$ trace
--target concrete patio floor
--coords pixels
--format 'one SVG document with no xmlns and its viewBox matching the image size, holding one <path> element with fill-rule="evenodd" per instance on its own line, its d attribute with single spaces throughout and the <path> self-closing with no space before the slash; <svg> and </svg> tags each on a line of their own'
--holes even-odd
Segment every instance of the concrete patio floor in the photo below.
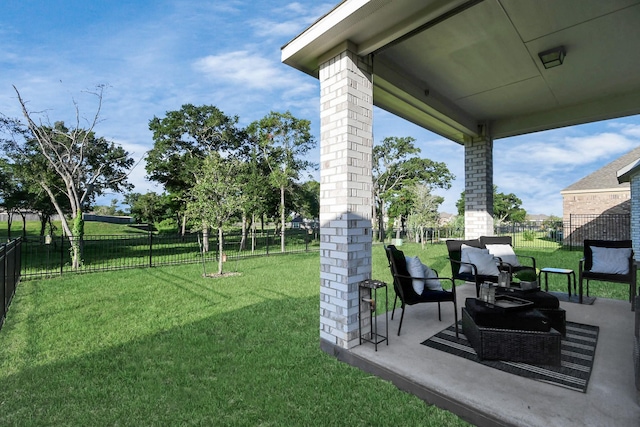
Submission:
<svg viewBox="0 0 640 427">
<path fill-rule="evenodd" d="M 450 303 L 442 303 L 442 323 L 437 320 L 437 304 L 422 304 L 407 307 L 400 337 L 396 336 L 401 310 L 396 309 L 395 319 L 389 322 L 390 342 L 379 344 L 377 353 L 373 344 L 364 343 L 350 350 L 333 350 L 335 357 L 392 382 L 399 388 L 458 415 L 470 423 L 480 426 L 525 426 L 529 427 L 570 426 L 597 426 L 640 427 L 640 402 L 634 382 L 632 353 L 633 349 L 634 316 L 629 302 L 597 298 L 593 305 L 583 305 L 567 302 L 560 303 L 567 313 L 567 320 L 575 322 L 600 326 L 594 365 L 586 394 L 510 374 L 420 344 L 455 321 Z M 457 287 L 458 313 L 464 305 L 465 298 L 475 296 L 475 287 L 469 283 Z M 378 317 L 378 329 L 384 331 L 386 317 L 382 315 Z"/>
</svg>

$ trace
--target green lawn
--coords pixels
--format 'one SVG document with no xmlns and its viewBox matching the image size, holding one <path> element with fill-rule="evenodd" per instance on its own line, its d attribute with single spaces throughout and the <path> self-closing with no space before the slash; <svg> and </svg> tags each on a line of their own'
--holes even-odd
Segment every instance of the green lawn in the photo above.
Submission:
<svg viewBox="0 0 640 427">
<path fill-rule="evenodd" d="M 319 350 L 319 258 L 317 253 L 246 259 L 226 264 L 227 271 L 237 270 L 242 275 L 218 279 L 202 279 L 200 265 L 190 265 L 65 276 L 47 280 L 32 280 L 21 283 L 0 336 L 0 426 L 156 425 L 337 426 L 410 425 L 443 426 L 466 424 L 450 413 L 435 408 L 383 381 L 341 362 Z M 381 246 L 375 246 L 375 274 L 387 271 Z"/>
</svg>

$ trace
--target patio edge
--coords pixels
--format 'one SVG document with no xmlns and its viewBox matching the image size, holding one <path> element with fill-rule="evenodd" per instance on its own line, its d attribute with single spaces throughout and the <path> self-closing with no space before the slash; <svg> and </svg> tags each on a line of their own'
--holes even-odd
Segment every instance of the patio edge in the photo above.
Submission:
<svg viewBox="0 0 640 427">
<path fill-rule="evenodd" d="M 435 390 L 426 387 L 396 373 L 378 364 L 372 362 L 348 350 L 331 343 L 321 338 L 320 341 L 320 349 L 324 352 L 340 361 L 374 375 L 384 380 L 389 381 L 399 389 L 416 396 L 428 404 L 434 405 L 442 409 L 452 412 L 467 422 L 479 427 L 508 427 L 514 425 L 505 422 L 490 415 L 480 411 L 460 401 L 452 399 Z"/>
</svg>

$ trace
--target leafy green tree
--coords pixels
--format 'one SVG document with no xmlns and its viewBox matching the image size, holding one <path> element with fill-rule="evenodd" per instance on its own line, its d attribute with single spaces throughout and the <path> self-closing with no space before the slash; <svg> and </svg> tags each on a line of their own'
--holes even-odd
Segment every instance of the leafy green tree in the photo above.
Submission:
<svg viewBox="0 0 640 427">
<path fill-rule="evenodd" d="M 184 104 L 179 111 L 168 111 L 163 118 L 154 117 L 149 123 L 149 128 L 153 133 L 154 146 L 147 154 L 146 171 L 150 180 L 161 183 L 167 191 L 183 202 L 182 213 L 186 202 L 186 194 L 196 182 L 196 176 L 200 171 L 205 158 L 212 152 L 229 152 L 237 150 L 243 138 L 237 127 L 238 118 L 228 116 L 216 107 L 211 105 L 195 106 L 191 104 Z M 182 234 L 184 234 L 187 218 L 183 216 Z"/>
<path fill-rule="evenodd" d="M 15 173 L 14 166 L 5 159 L 0 158 L 0 181 L 2 184 L 0 187 L 0 206 L 7 214 L 7 238 L 10 240 L 12 236 L 11 231 L 12 231 L 13 215 L 20 212 L 23 209 L 27 208 L 28 193 L 23 183 L 16 177 Z"/>
<path fill-rule="evenodd" d="M 300 174 L 304 171 L 317 166 L 313 163 L 306 159 L 306 154 L 317 145 L 311 133 L 309 121 L 295 118 L 290 112 L 281 113 L 272 111 L 262 119 L 254 122 L 248 127 L 248 131 L 262 156 L 269 170 L 268 180 L 271 186 L 278 189 L 280 193 L 280 216 L 281 238 L 281 251 L 285 252 L 286 199 L 286 191 L 292 189 L 294 182 L 300 179 Z"/>
<path fill-rule="evenodd" d="M 171 196 L 165 193 L 159 195 L 154 192 L 149 192 L 144 194 L 138 193 L 130 193 L 125 196 L 124 203 L 130 207 L 130 213 L 138 223 L 155 224 L 166 219 L 173 219 L 177 227 L 177 212 L 179 208 L 178 203 L 175 202 Z"/>
<path fill-rule="evenodd" d="M 526 217 L 526 211 L 521 207 L 522 201 L 515 194 L 511 193 L 508 194 L 496 192 L 494 196 L 494 217 L 497 223 L 506 222 L 523 222 Z M 498 188 L 494 187 L 494 192 Z"/>
<path fill-rule="evenodd" d="M 521 222 L 525 220 L 527 211 L 520 207 L 522 202 L 515 194 L 511 193 L 507 194 L 497 192 L 498 187 L 494 185 L 493 188 L 493 215 L 494 219 L 497 223 L 506 222 Z M 464 190 L 456 203 L 459 216 L 464 216 L 465 208 L 465 194 Z"/>
<path fill-rule="evenodd" d="M 297 210 L 303 217 L 316 220 L 319 218 L 320 208 L 320 183 L 314 180 L 310 180 L 301 184 L 296 192 L 297 198 L 296 202 Z"/>
<path fill-rule="evenodd" d="M 445 199 L 440 196 L 433 195 L 429 186 L 422 184 L 416 184 L 408 188 L 412 195 L 413 205 L 407 221 L 411 227 L 415 230 L 423 249 L 425 242 L 428 228 L 435 228 L 438 224 L 439 216 L 438 209 Z"/>
<path fill-rule="evenodd" d="M 254 145 L 244 152 L 245 160 L 243 166 L 243 171 L 240 178 L 243 191 L 246 197 L 243 199 L 242 214 L 242 236 L 239 250 L 245 250 L 249 232 L 251 230 L 251 252 L 255 250 L 257 242 L 256 235 L 257 220 L 277 208 L 278 198 L 275 194 L 272 187 L 265 184 L 266 177 L 269 175 L 269 168 L 257 146 Z"/>
<path fill-rule="evenodd" d="M 244 196 L 243 196 L 240 178 L 243 165 L 238 159 L 231 157 L 225 159 L 219 153 L 211 152 L 204 160 L 201 169 L 196 175 L 196 183 L 188 193 L 187 198 L 187 215 L 202 222 L 206 227 L 218 228 L 218 274 L 223 274 L 223 227 L 234 215 L 241 211 Z"/>
<path fill-rule="evenodd" d="M 16 125 L 18 130 L 13 135 L 21 135 L 22 139 L 14 138 L 7 144 L 10 157 L 17 163 L 22 162 L 24 177 L 38 184 L 47 194 L 61 219 L 64 232 L 69 238 L 72 250 L 72 267 L 78 268 L 81 261 L 80 246 L 84 232 L 82 213 L 88 209 L 97 196 L 103 195 L 106 190 L 120 192 L 132 188 L 126 179 L 135 162 L 123 148 L 101 137 L 96 137 L 94 129 L 98 122 L 102 105 L 104 86 L 98 86 L 96 92 L 92 93 L 97 99 L 96 112 L 92 119 L 87 121 L 88 125 L 86 129 L 80 126 L 81 117 L 77 104 L 75 104 L 76 121 L 74 127 L 68 127 L 62 122 L 56 122 L 52 125 L 49 120 L 29 111 L 18 90 L 14 87 L 26 122 L 25 126 Z M 67 207 L 60 205 L 60 194 L 66 198 Z M 71 212 L 71 222 L 65 216 L 66 212 Z M 36 165 L 46 165 L 43 169 L 35 168 Z M 27 174 L 28 168 L 32 172 Z"/>
<path fill-rule="evenodd" d="M 418 157 L 420 150 L 414 145 L 415 139 L 411 137 L 387 137 L 379 144 L 373 147 L 373 177 L 374 209 L 373 216 L 376 220 L 379 240 L 383 241 L 385 237 L 384 226 L 384 219 L 387 213 L 387 208 L 394 196 L 400 195 L 403 187 L 421 183 L 434 188 L 450 188 L 451 182 L 455 177 L 448 169 L 446 164 Z M 395 211 L 402 216 L 406 214 L 406 207 Z M 398 197 L 398 201 L 404 201 Z"/>
</svg>

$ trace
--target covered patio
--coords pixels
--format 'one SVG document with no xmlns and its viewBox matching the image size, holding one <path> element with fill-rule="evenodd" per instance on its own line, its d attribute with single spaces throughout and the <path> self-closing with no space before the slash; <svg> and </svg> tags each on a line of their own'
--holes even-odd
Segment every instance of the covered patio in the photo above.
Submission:
<svg viewBox="0 0 640 427">
<path fill-rule="evenodd" d="M 640 54 L 640 0 L 562 0 L 344 0 L 282 48 L 282 62 L 320 80 L 321 166 L 320 329 L 321 348 L 325 351 L 384 376 L 396 377 L 399 385 L 480 425 L 637 425 L 640 418 L 632 377 L 633 314 L 625 303 L 601 301 L 591 307 L 568 304 L 567 319 L 601 327 L 595 367 L 587 394 L 571 392 L 549 385 L 515 378 L 423 346 L 419 343 L 449 324 L 430 321 L 429 309 L 409 310 L 405 333 L 377 352 L 359 344 L 359 322 L 371 322 L 368 310 L 359 311 L 359 301 L 364 295 L 357 284 L 372 277 L 372 161 L 374 105 L 465 147 L 465 232 L 467 240 L 493 234 L 493 157 L 500 154 L 496 139 L 640 113 Z M 464 305 L 462 290 L 457 303 Z"/>
<path fill-rule="evenodd" d="M 568 321 L 599 326 L 599 335 L 592 373 L 585 393 L 514 375 L 422 345 L 422 342 L 453 323 L 453 314 L 447 305 L 442 312 L 442 322 L 438 321 L 436 304 L 425 304 L 407 307 L 400 336 L 396 336 L 399 320 L 399 313 L 389 322 L 390 342 L 379 345 L 377 353 L 371 343 L 334 353 L 337 358 L 391 382 L 398 387 L 442 408 L 447 409 L 475 425 L 482 426 L 508 426 L 537 427 L 560 426 L 600 426 L 637 427 L 640 422 L 640 407 L 634 382 L 632 354 L 634 325 L 628 302 L 599 298 L 591 306 L 561 301 L 561 308 L 566 310 Z M 469 283 L 458 287 L 458 306 L 464 306 L 464 298 L 475 296 L 475 287 Z M 378 317 L 378 328 L 385 328 L 385 315 Z"/>
</svg>

